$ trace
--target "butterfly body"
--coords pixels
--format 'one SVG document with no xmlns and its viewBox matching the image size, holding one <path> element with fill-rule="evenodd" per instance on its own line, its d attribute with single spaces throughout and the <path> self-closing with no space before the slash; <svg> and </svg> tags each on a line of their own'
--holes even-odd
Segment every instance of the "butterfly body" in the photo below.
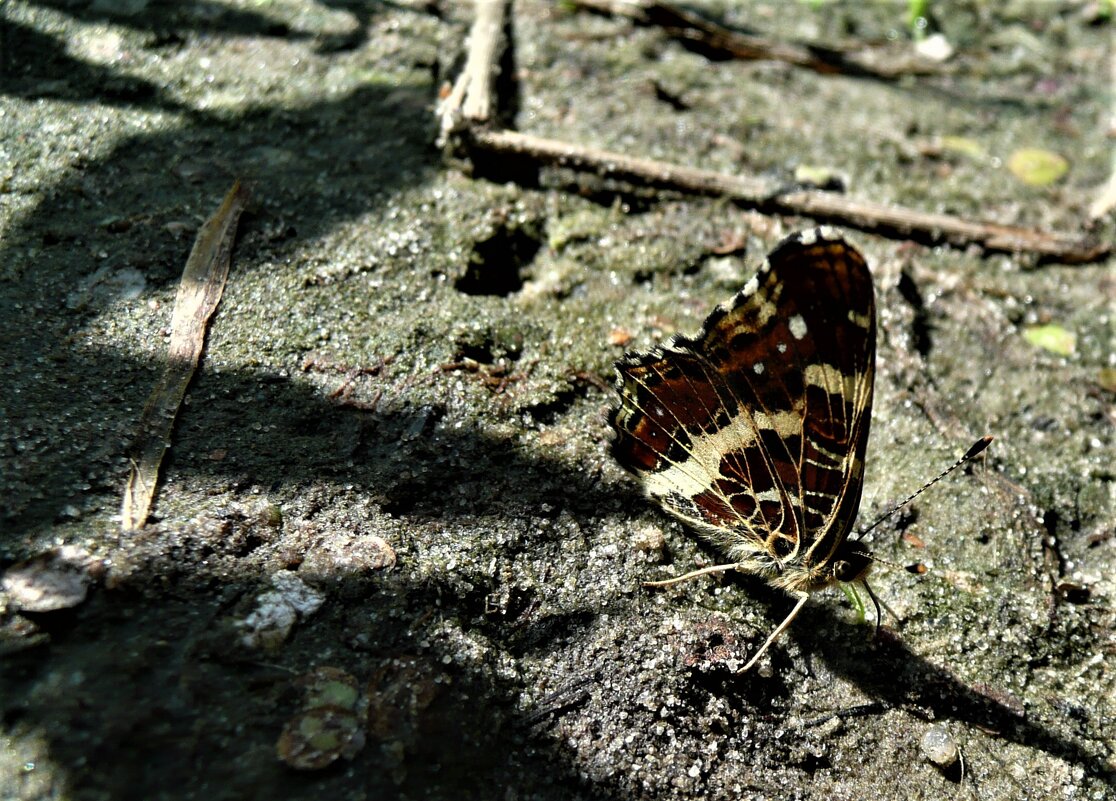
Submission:
<svg viewBox="0 0 1116 801">
<path fill-rule="evenodd" d="M 731 567 L 765 577 L 772 585 L 801 595 L 833 583 L 863 579 L 871 560 L 857 543 L 848 541 L 859 507 L 874 384 L 876 330 L 874 292 L 870 273 L 861 254 L 832 229 L 823 227 L 789 236 L 771 252 L 755 277 L 730 301 L 714 309 L 696 337 L 677 336 L 645 353 L 630 353 L 617 363 L 619 403 L 609 418 L 616 432 L 612 451 L 619 462 L 641 479 L 646 494 L 732 560 Z"/>
</svg>

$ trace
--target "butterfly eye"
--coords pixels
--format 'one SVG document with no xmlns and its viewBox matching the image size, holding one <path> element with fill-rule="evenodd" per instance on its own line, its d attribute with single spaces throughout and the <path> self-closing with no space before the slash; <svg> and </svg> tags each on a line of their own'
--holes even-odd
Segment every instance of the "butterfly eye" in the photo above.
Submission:
<svg viewBox="0 0 1116 801">
<path fill-rule="evenodd" d="M 870 554 L 852 549 L 846 549 L 843 558 L 835 559 L 832 564 L 831 575 L 837 582 L 846 583 L 862 580 L 872 564 L 872 558 Z"/>
</svg>

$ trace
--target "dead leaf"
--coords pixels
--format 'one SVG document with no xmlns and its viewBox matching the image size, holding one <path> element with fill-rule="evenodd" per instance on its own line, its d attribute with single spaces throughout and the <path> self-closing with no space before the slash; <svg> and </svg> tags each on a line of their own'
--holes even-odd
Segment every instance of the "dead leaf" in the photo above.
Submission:
<svg viewBox="0 0 1116 801">
<path fill-rule="evenodd" d="M 227 279 L 236 224 L 247 202 L 248 194 L 238 181 L 231 188 L 217 212 L 202 226 L 186 264 L 178 289 L 171 323 L 171 339 L 163 374 L 148 398 L 140 420 L 132 465 L 122 504 L 122 530 L 133 531 L 143 527 L 148 517 L 153 501 L 162 460 L 169 445 L 173 426 L 189 383 L 196 369 L 204 344 L 208 323 L 220 300 Z"/>
</svg>

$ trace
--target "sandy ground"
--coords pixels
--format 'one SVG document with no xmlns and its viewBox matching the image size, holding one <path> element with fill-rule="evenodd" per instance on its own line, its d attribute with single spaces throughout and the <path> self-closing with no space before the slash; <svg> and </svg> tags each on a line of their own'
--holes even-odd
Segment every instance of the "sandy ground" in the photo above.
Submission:
<svg viewBox="0 0 1116 801">
<path fill-rule="evenodd" d="M 73 608 L 32 613 L 0 594 L 0 797 L 24 799 L 460 798 L 1097 799 L 1116 797 L 1114 358 L 1116 283 L 1111 262 L 1074 267 L 846 232 L 866 252 L 876 280 L 880 331 L 876 398 L 862 518 L 870 519 L 944 468 L 980 434 L 997 436 L 987 458 L 935 488 L 872 533 L 875 589 L 897 614 L 875 637 L 838 592 L 820 593 L 752 674 L 733 672 L 790 608 L 791 599 L 746 576 L 705 579 L 657 592 L 639 584 L 718 559 L 650 504 L 608 454 L 611 365 L 625 350 L 698 328 L 705 314 L 740 288 L 775 241 L 815 221 L 767 217 L 723 202 L 639 194 L 547 169 L 534 185 L 477 178 L 434 148 L 434 102 L 460 64 L 471 7 L 453 2 L 9 0 L 3 4 L 0 106 L 0 569 L 64 546 L 89 594 Z M 516 3 L 510 109 L 518 130 L 684 164 L 793 182 L 797 167 L 826 168 L 856 197 L 1073 232 L 1112 167 L 1111 29 L 1083 3 L 933 4 L 936 24 L 956 51 L 948 75 L 888 82 L 810 73 L 787 65 L 710 60 L 653 28 L 529 0 Z M 238 176 L 254 191 L 203 361 L 179 416 L 152 523 L 140 534 L 119 534 L 119 507 L 135 425 L 163 361 L 177 282 L 196 231 Z M 697 3 L 710 17 L 786 39 L 869 45 L 885 59 L 910 55 L 904 4 Z M 328 706 L 346 755 L 321 770 L 294 770 L 276 756 L 282 737 Z M 1005 165 L 1019 147 L 1048 148 L 1068 158 L 1070 171 L 1052 186 L 1026 186 Z M 921 743 L 929 732 L 959 746 L 965 766 L 935 767 Z M 1071 343 L 1043 348 L 1043 330 Z M 1092 233 L 1112 239 L 1111 218 Z M 897 566 L 925 563 L 922 577 Z"/>
</svg>

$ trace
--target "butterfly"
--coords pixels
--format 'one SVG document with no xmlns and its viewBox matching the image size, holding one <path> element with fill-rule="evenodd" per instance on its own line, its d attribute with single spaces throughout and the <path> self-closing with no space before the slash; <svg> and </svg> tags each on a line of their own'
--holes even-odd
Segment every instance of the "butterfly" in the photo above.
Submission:
<svg viewBox="0 0 1116 801">
<path fill-rule="evenodd" d="M 729 568 L 755 574 L 798 598 L 795 607 L 740 672 L 747 671 L 791 623 L 812 592 L 838 582 L 862 584 L 880 612 L 878 602 L 865 580 L 873 557 L 858 541 L 849 539 L 860 503 L 875 376 L 876 318 L 873 281 L 864 257 L 832 228 L 822 227 L 790 235 L 771 251 L 757 273 L 733 299 L 712 311 L 696 337 L 676 336 L 648 352 L 627 354 L 616 364 L 619 404 L 609 415 L 615 434 L 611 451 L 620 464 L 640 478 L 646 494 L 732 560 L 658 585 Z"/>
</svg>

